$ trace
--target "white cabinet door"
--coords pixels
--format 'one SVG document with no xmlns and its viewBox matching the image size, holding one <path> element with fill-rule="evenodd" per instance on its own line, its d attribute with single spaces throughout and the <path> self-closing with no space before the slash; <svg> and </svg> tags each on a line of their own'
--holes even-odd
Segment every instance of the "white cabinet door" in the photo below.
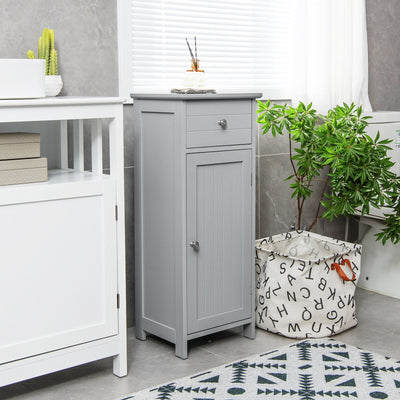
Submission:
<svg viewBox="0 0 400 400">
<path fill-rule="evenodd" d="M 187 290 L 188 314 L 188 334 L 246 319 L 251 316 L 251 268 L 253 268 L 251 222 L 252 209 L 251 166 L 251 150 L 217 152 L 189 154 L 187 158 Z"/>
<path fill-rule="evenodd" d="M 113 335 L 118 334 L 116 232 L 115 209 L 115 184 L 106 181 L 98 185 L 100 189 L 84 197 L 77 191 L 66 196 L 58 194 L 56 190 L 44 200 L 33 195 L 28 203 L 0 204 L 0 224 L 4 229 L 0 229 L 0 314 L 2 318 L 0 332 L 0 363 L 34 355 Z"/>
</svg>

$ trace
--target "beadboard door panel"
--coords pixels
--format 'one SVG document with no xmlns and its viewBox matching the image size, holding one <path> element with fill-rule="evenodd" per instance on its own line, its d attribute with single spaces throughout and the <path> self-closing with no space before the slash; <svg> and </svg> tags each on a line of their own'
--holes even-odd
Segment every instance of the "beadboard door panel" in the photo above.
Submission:
<svg viewBox="0 0 400 400">
<path fill-rule="evenodd" d="M 188 334 L 246 318 L 251 311 L 251 285 L 247 262 L 251 257 L 251 150 L 232 151 L 191 154 L 187 155 L 187 234 L 188 242 L 196 241 L 200 244 L 197 250 L 188 246 L 187 253 L 188 314 Z"/>
</svg>

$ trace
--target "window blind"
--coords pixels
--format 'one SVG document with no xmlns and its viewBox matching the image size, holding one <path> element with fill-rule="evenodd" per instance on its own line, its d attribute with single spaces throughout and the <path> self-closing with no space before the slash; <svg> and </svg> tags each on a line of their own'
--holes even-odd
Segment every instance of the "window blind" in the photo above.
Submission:
<svg viewBox="0 0 400 400">
<path fill-rule="evenodd" d="M 206 86 L 220 91 L 263 91 L 265 96 L 277 98 L 290 98 L 291 78 L 292 74 L 293 26 L 293 0 L 228 0 L 131 0 L 131 24 L 132 92 L 170 91 L 170 89 L 183 87 L 183 77 L 186 70 L 191 68 L 190 55 L 185 39 L 188 38 L 194 53 L 194 36 L 197 40 L 197 54 L 200 66 L 206 73 Z"/>
</svg>

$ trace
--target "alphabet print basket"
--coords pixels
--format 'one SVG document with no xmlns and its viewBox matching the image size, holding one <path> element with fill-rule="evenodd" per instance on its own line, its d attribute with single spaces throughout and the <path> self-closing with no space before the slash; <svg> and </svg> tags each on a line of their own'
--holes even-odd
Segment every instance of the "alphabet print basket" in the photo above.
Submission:
<svg viewBox="0 0 400 400">
<path fill-rule="evenodd" d="M 292 338 L 319 337 L 331 336 L 356 325 L 357 321 L 355 313 L 355 301 L 354 297 L 357 281 L 360 274 L 361 254 L 361 245 L 341 241 L 309 232 L 295 231 L 261 239 L 256 241 L 256 325 L 260 328 Z"/>
</svg>

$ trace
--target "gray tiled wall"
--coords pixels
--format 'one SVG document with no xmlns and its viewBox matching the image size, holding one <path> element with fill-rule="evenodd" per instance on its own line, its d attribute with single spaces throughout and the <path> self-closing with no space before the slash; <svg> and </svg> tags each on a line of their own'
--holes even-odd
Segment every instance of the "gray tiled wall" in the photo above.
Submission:
<svg viewBox="0 0 400 400">
<path fill-rule="evenodd" d="M 400 26 L 399 22 L 400 18 L 400 0 L 366 0 L 368 42 L 369 62 L 369 91 L 371 103 L 374 110 L 400 110 Z"/>
<path fill-rule="evenodd" d="M 59 53 L 60 72 L 63 77 L 64 84 L 63 95 L 89 95 L 118 96 L 117 31 L 116 1 L 103 0 L 0 0 L 1 23 L 0 28 L 0 58 L 24 58 L 28 48 L 36 51 L 38 38 L 44 26 L 54 29 Z M 369 48 L 369 80 L 371 101 L 375 109 L 400 109 L 400 77 L 399 73 L 400 61 L 400 26 L 397 22 L 400 15 L 400 0 L 366 0 Z M 257 171 L 257 237 L 273 234 L 290 228 L 296 217 L 296 205 L 294 200 L 290 199 L 290 191 L 283 178 L 290 174 L 290 168 L 286 139 L 274 140 L 267 136 L 258 136 Z M 125 138 L 125 180 L 127 275 L 128 325 L 133 325 L 133 275 L 134 271 L 133 244 L 133 156 L 132 133 L 132 106 L 127 104 L 124 108 Z M 333 225 L 328 222 L 320 222 L 317 231 L 341 238 L 344 231 L 344 221 L 336 221 Z M 316 204 L 316 199 L 312 200 Z"/>
<path fill-rule="evenodd" d="M 25 58 L 27 50 L 32 49 L 37 55 L 37 46 L 39 37 L 44 27 L 51 28 L 55 31 L 55 44 L 58 51 L 59 70 L 65 84 L 61 95 L 104 95 L 112 96 L 118 94 L 117 34 L 117 22 L 116 1 L 100 0 L 0 0 L 1 23 L 0 28 L 0 58 Z"/>
</svg>

